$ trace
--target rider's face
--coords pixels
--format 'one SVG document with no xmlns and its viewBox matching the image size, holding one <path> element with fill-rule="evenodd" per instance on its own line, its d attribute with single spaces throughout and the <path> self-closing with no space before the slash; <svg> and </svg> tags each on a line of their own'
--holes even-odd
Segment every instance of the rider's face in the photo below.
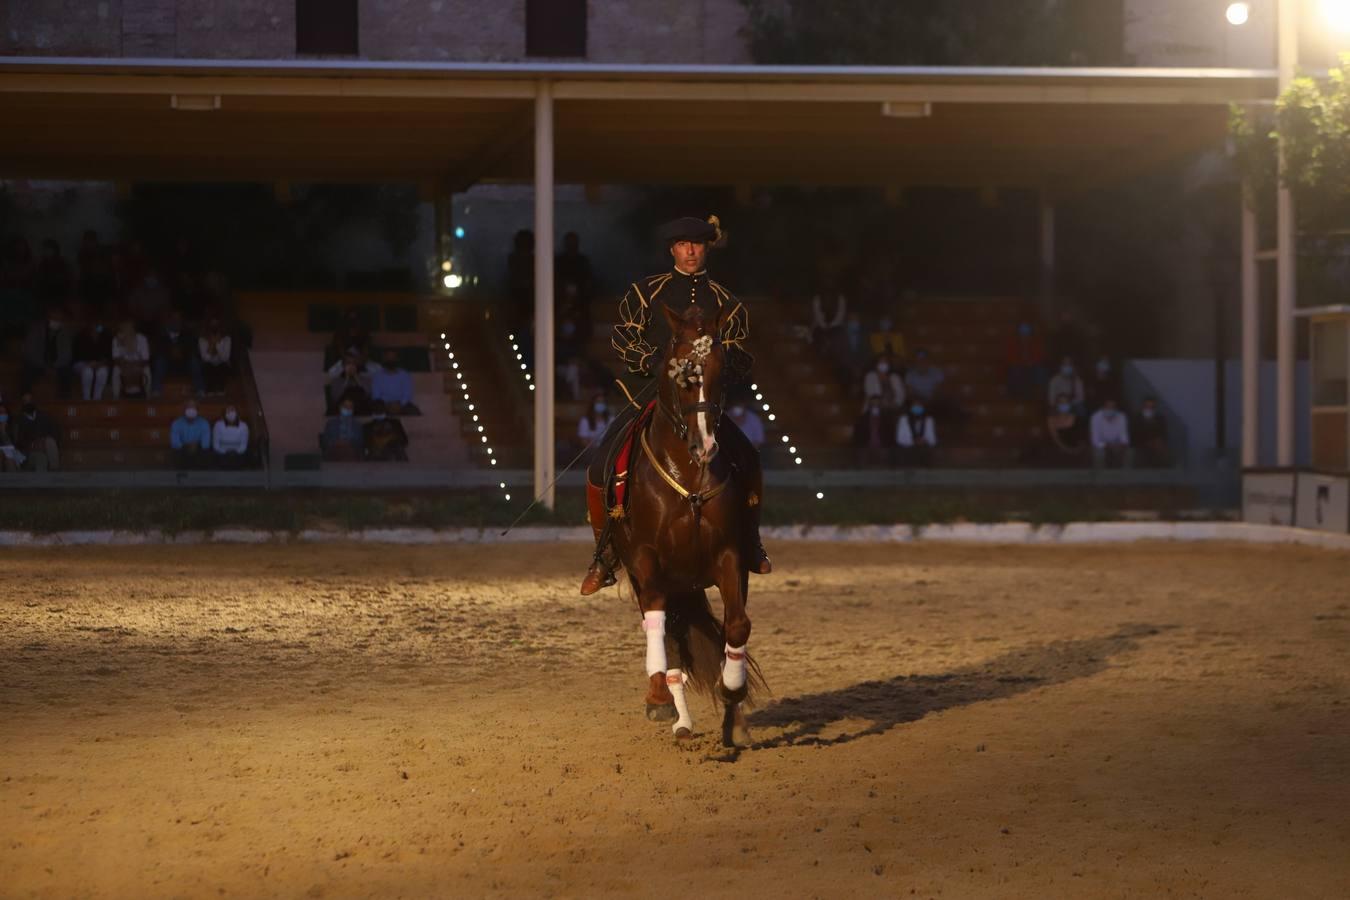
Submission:
<svg viewBox="0 0 1350 900">
<path fill-rule="evenodd" d="M 670 250 L 675 267 L 686 273 L 694 273 L 703 270 L 707 251 L 707 245 L 701 242 L 687 241 L 676 241 L 671 246 Z"/>
</svg>

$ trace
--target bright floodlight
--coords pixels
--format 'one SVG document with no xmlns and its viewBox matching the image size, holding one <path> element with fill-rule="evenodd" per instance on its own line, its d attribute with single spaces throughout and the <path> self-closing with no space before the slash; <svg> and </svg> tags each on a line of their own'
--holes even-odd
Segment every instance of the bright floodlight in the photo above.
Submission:
<svg viewBox="0 0 1350 900">
<path fill-rule="evenodd" d="M 1333 30 L 1343 33 L 1350 33 L 1350 0 L 1321 0 L 1320 6 L 1322 15 L 1326 22 Z"/>
<path fill-rule="evenodd" d="M 463 277 L 455 273 L 452 273 L 445 276 L 444 283 L 446 287 L 453 290 L 461 286 L 463 282 Z"/>
<path fill-rule="evenodd" d="M 1250 4 L 1246 2 L 1235 2 L 1228 5 L 1226 13 L 1226 18 L 1231 25 L 1238 26 L 1244 25 L 1248 22 L 1250 15 Z"/>
<path fill-rule="evenodd" d="M 446 260 L 442 262 L 441 267 L 443 271 L 448 272 L 453 268 L 453 264 L 451 260 Z"/>
<path fill-rule="evenodd" d="M 824 496 L 823 492 L 817 492 L 816 495 L 816 499 L 819 500 L 823 500 Z"/>
</svg>

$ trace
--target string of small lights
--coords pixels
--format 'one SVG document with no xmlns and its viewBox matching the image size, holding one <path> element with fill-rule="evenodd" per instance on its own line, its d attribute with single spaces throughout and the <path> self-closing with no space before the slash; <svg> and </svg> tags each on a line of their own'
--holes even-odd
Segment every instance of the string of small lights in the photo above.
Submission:
<svg viewBox="0 0 1350 900">
<path fill-rule="evenodd" d="M 490 466 L 497 466 L 494 449 L 489 443 L 489 439 L 481 422 L 471 395 L 468 384 L 446 333 L 441 333 L 440 336 L 448 363 L 457 383 L 456 388 L 461 394 L 474 427 L 488 457 Z M 511 496 L 505 482 L 499 482 L 499 487 L 503 492 L 504 499 L 510 502 Z"/>
<path fill-rule="evenodd" d="M 524 361 L 524 356 L 517 342 L 515 334 L 508 334 L 508 340 L 511 345 L 511 350 L 515 357 L 521 371 L 525 373 L 524 378 L 531 392 L 535 391 L 535 385 L 532 380 L 532 375 L 529 370 L 528 366 Z"/>
<path fill-rule="evenodd" d="M 757 383 L 751 383 L 750 388 L 754 393 L 754 400 L 760 404 L 769 422 L 775 422 L 777 418 L 776 413 L 772 412 L 770 404 L 765 400 L 764 396 Z M 793 459 L 795 465 L 802 466 L 804 461 L 799 452 L 799 448 L 792 442 L 790 435 L 785 432 L 781 434 L 781 442 L 787 446 L 788 452 Z M 821 491 L 816 491 L 816 500 L 823 500 L 825 494 Z"/>
</svg>

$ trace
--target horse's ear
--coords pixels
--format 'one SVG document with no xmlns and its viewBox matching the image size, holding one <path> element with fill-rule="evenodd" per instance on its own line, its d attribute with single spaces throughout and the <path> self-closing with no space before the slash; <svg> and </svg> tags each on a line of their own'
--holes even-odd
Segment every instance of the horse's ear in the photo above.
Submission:
<svg viewBox="0 0 1350 900">
<path fill-rule="evenodd" d="M 662 312 L 673 333 L 678 333 L 682 321 L 679 315 L 667 305 L 663 303 L 661 305 Z"/>
</svg>

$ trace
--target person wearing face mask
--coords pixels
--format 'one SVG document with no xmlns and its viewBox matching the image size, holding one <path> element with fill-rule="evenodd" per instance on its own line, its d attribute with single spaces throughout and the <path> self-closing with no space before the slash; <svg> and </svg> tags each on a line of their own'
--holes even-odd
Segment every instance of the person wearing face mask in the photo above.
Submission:
<svg viewBox="0 0 1350 900">
<path fill-rule="evenodd" d="M 1092 368 L 1086 375 L 1084 383 L 1086 400 L 1090 408 L 1103 406 L 1106 398 L 1120 396 L 1120 380 L 1118 370 L 1109 356 L 1103 353 L 1094 364 Z"/>
<path fill-rule="evenodd" d="M 157 332 L 152 348 L 152 366 L 151 397 L 159 397 L 162 393 L 164 382 L 167 376 L 189 377 L 194 395 L 200 397 L 205 395 L 205 383 L 196 338 L 185 329 L 181 313 L 175 310 L 170 312 L 164 326 Z"/>
<path fill-rule="evenodd" d="M 886 466 L 891 464 L 896 430 L 896 417 L 893 412 L 883 407 L 881 397 L 875 396 L 869 399 L 866 407 L 855 423 L 854 430 L 854 446 L 858 453 L 859 465 L 866 467 Z"/>
<path fill-rule="evenodd" d="M 1024 321 L 1017 326 L 1014 334 L 1008 338 L 1005 358 L 1007 367 L 1006 378 L 1009 396 L 1023 400 L 1032 396 L 1034 391 L 1046 383 L 1048 377 L 1044 342 L 1031 321 Z"/>
<path fill-rule="evenodd" d="M 338 407 L 344 399 L 350 399 L 357 414 L 362 414 L 367 410 L 370 402 L 371 378 L 360 370 L 358 357 L 349 353 L 341 362 L 336 372 L 330 370 L 325 386 L 329 415 L 338 414 Z"/>
<path fill-rule="evenodd" d="M 370 421 L 364 426 L 363 436 L 366 458 L 372 461 L 407 461 L 408 437 L 399 419 L 389 416 L 385 405 L 377 401 L 373 406 Z"/>
<path fill-rule="evenodd" d="M 1137 461 L 1140 465 L 1148 467 L 1168 467 L 1173 464 L 1168 443 L 1168 431 L 1167 422 L 1158 406 L 1156 398 L 1150 396 L 1144 400 L 1138 417 L 1131 427 Z"/>
<path fill-rule="evenodd" d="M 741 402 L 733 405 L 728 409 L 728 415 L 741 429 L 750 443 L 758 450 L 762 448 L 766 439 L 765 427 L 761 418 L 747 403 Z"/>
<path fill-rule="evenodd" d="M 872 352 L 877 355 L 890 355 L 894 360 L 904 359 L 906 352 L 906 345 L 902 333 L 896 328 L 893 318 L 888 315 L 884 315 L 878 319 L 876 330 L 869 335 L 869 342 Z"/>
<path fill-rule="evenodd" d="M 576 437 L 581 447 L 590 447 L 608 428 L 613 419 L 609 411 L 605 398 L 602 394 L 597 394 L 592 397 L 590 406 L 580 419 L 578 423 Z"/>
<path fill-rule="evenodd" d="M 18 451 L 26 457 L 24 468 L 30 471 L 54 471 L 60 468 L 59 434 L 55 421 L 37 409 L 32 393 L 25 393 L 21 399 L 20 413 L 11 430 L 14 445 Z"/>
<path fill-rule="evenodd" d="M 927 467 L 932 465 L 934 448 L 938 445 L 935 422 L 922 401 L 917 399 L 911 402 L 906 412 L 899 417 L 896 428 L 896 441 L 900 465 L 907 467 Z"/>
<path fill-rule="evenodd" d="M 1076 414 L 1069 394 L 1061 393 L 1054 398 L 1054 402 L 1047 417 L 1046 431 L 1050 441 L 1048 463 L 1055 465 L 1076 465 L 1080 463 L 1087 448 L 1087 444 L 1081 417 Z"/>
<path fill-rule="evenodd" d="M 249 425 L 240 419 L 236 405 L 230 404 L 225 407 L 223 417 L 212 426 L 212 436 L 211 445 L 216 466 L 223 469 L 238 469 L 246 466 L 249 441 Z"/>
<path fill-rule="evenodd" d="M 320 445 L 323 458 L 328 461 L 360 461 L 364 456 L 364 434 L 362 425 L 356 417 L 354 402 L 351 397 L 344 397 L 339 404 L 336 416 L 330 417 L 320 438 Z"/>
<path fill-rule="evenodd" d="M 121 325 L 112 343 L 112 386 L 114 399 L 120 399 L 123 393 L 137 393 L 142 397 L 147 397 L 151 382 L 149 341 L 144 335 L 137 332 L 134 321 L 126 320 Z"/>
<path fill-rule="evenodd" d="M 8 473 L 17 471 L 24 463 L 26 456 L 19 451 L 11 434 L 9 409 L 0 402 L 0 472 Z"/>
<path fill-rule="evenodd" d="M 1067 395 L 1075 413 L 1080 416 L 1084 414 L 1085 408 L 1085 390 L 1083 382 L 1077 371 L 1072 359 L 1066 356 L 1061 361 L 1060 368 L 1048 383 L 1047 396 L 1050 403 L 1057 404 L 1059 395 Z"/>
<path fill-rule="evenodd" d="M 73 347 L 73 369 L 81 382 L 82 396 L 85 401 L 102 400 L 111 375 L 111 332 L 101 323 L 95 322 L 86 324 L 75 337 Z"/>
<path fill-rule="evenodd" d="M 383 403 L 389 415 L 420 415 L 419 411 L 413 402 L 413 383 L 410 373 L 399 365 L 398 351 L 391 348 L 383 351 L 381 364 L 371 376 L 370 389 L 370 397 L 373 402 Z"/>
<path fill-rule="evenodd" d="M 173 421 L 170 428 L 170 446 L 172 458 L 177 469 L 182 470 L 201 468 L 207 464 L 211 448 L 212 435 L 210 426 L 200 414 L 195 401 L 189 401 L 185 406 L 182 415 Z"/>
<path fill-rule="evenodd" d="M 232 372 L 232 340 L 219 319 L 213 317 L 206 324 L 198 341 L 198 354 L 201 360 L 202 374 L 205 392 L 209 396 L 224 396 L 227 382 Z"/>
<path fill-rule="evenodd" d="M 53 308 L 41 321 L 33 323 L 26 336 L 22 350 L 21 391 L 27 392 L 45 374 L 50 372 L 56 375 L 60 397 L 70 396 L 74 380 L 73 359 L 73 333 L 66 323 L 64 311 Z"/>
<path fill-rule="evenodd" d="M 890 414 L 896 414 L 902 408 L 906 398 L 906 390 L 903 382 L 898 373 L 894 372 L 892 359 L 887 355 L 881 355 L 872 368 L 864 377 L 863 382 L 864 412 L 874 398 L 879 399 L 882 407 Z"/>
<path fill-rule="evenodd" d="M 1092 415 L 1090 422 L 1090 433 L 1094 465 L 1099 468 L 1106 466 L 1117 466 L 1131 467 L 1133 463 L 1133 451 L 1131 447 L 1128 420 L 1118 407 L 1117 401 L 1112 396 L 1104 399 L 1102 407 Z"/>
</svg>

